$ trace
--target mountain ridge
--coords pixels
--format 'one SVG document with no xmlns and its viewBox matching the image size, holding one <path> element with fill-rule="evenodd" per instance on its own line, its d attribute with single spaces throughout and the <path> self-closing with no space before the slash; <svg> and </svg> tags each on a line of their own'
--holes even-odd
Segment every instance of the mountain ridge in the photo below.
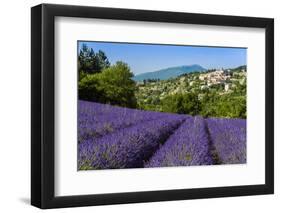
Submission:
<svg viewBox="0 0 281 213">
<path fill-rule="evenodd" d="M 183 74 L 184 74 L 197 71 L 205 71 L 206 69 L 201 66 L 197 64 L 194 64 L 190 65 L 185 65 L 170 67 L 154 71 L 150 72 L 148 72 L 136 75 L 132 79 L 136 81 L 141 81 L 149 79 L 155 79 L 166 80 L 170 78 L 175 78 Z"/>
</svg>

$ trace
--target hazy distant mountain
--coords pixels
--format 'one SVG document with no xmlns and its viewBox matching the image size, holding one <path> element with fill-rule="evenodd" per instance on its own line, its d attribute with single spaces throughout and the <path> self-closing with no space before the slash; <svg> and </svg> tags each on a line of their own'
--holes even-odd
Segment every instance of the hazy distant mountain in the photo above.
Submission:
<svg viewBox="0 0 281 213">
<path fill-rule="evenodd" d="M 173 67 L 165 68 L 167 69 L 162 69 L 157 71 L 144 73 L 137 75 L 133 77 L 133 80 L 138 81 L 142 81 L 148 79 L 155 79 L 166 80 L 170 78 L 174 78 L 187 73 L 198 71 L 205 71 L 206 69 L 199 65 L 195 64 L 193 65 L 188 65 Z"/>
</svg>

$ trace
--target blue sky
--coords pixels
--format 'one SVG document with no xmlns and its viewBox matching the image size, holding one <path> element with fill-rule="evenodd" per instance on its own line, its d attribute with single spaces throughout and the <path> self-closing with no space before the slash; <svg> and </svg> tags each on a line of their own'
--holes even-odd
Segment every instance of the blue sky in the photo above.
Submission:
<svg viewBox="0 0 281 213">
<path fill-rule="evenodd" d="M 231 48 L 191 46 L 164 45 L 123 43 L 99 42 L 90 42 L 78 41 L 79 52 L 83 43 L 94 50 L 96 52 L 100 50 L 104 51 L 112 65 L 116 62 L 120 60 L 127 63 L 130 67 L 132 72 L 136 75 L 137 74 L 154 71 L 165 68 L 184 65 L 198 64 L 207 69 L 214 68 L 233 68 L 242 65 L 246 65 L 247 61 L 247 48 Z"/>
</svg>

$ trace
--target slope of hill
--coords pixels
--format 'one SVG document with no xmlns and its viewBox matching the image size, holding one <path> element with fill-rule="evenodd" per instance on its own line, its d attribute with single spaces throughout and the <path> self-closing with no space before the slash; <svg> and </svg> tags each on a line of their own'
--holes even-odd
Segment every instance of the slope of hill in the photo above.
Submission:
<svg viewBox="0 0 281 213">
<path fill-rule="evenodd" d="M 133 77 L 133 80 L 137 81 L 141 81 L 149 79 L 155 79 L 166 80 L 170 78 L 175 78 L 183 74 L 184 74 L 197 71 L 205 71 L 206 69 L 199 65 L 195 64 L 193 65 L 187 65 L 174 67 L 170 67 L 165 69 L 162 69 L 157 71 L 144 73 L 137 75 Z"/>
</svg>

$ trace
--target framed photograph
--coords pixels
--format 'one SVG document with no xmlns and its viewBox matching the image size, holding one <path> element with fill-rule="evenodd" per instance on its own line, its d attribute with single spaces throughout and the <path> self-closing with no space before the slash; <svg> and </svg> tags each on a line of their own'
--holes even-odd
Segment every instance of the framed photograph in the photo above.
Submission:
<svg viewBox="0 0 281 213">
<path fill-rule="evenodd" d="M 31 204 L 40 208 L 52 208 L 176 200 L 269 194 L 274 193 L 274 20 L 269 18 L 245 17 L 126 9 L 42 4 L 31 8 L 31 39 L 32 43 L 31 84 L 32 135 L 31 142 Z"/>
</svg>

